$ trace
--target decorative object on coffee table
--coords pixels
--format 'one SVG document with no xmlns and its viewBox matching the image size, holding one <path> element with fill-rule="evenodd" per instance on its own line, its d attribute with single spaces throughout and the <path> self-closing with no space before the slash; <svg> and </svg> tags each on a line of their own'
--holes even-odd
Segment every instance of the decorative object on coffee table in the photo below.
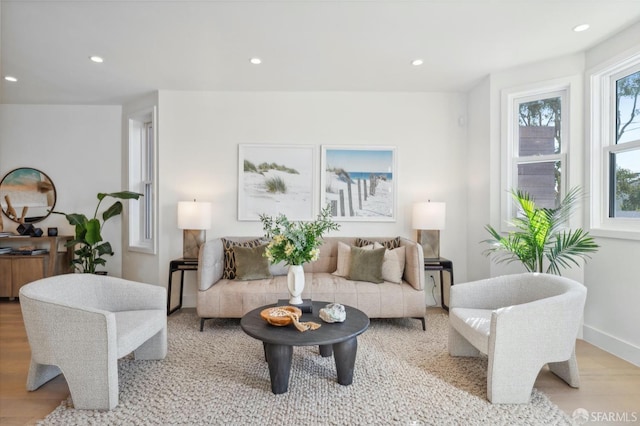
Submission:
<svg viewBox="0 0 640 426">
<path fill-rule="evenodd" d="M 298 308 L 291 306 L 278 306 L 264 309 L 260 312 L 260 317 L 270 324 L 276 326 L 286 326 L 292 323 L 292 317 L 288 314 L 293 314 L 299 317 L 303 314 Z"/>
<path fill-rule="evenodd" d="M 328 323 L 344 322 L 346 318 L 346 313 L 345 308 L 343 305 L 335 303 L 330 303 L 320 310 L 319 315 L 322 320 Z"/>
<path fill-rule="evenodd" d="M 280 214 L 275 219 L 265 215 L 260 215 L 266 238 L 271 240 L 264 254 L 272 264 L 284 261 L 289 267 L 287 278 L 287 283 L 290 296 L 289 303 L 293 305 L 300 305 L 304 302 L 301 297 L 305 284 L 304 277 L 303 264 L 317 260 L 319 253 L 319 247 L 322 243 L 321 237 L 330 230 L 339 230 L 339 225 L 332 221 L 330 207 L 325 207 L 314 222 L 290 222 L 285 215 Z"/>
</svg>

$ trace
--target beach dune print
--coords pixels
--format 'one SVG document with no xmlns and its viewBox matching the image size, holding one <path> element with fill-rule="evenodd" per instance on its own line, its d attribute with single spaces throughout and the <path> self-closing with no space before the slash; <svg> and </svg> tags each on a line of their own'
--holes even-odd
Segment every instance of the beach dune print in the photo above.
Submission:
<svg viewBox="0 0 640 426">
<path fill-rule="evenodd" d="M 322 206 L 331 205 L 332 215 L 338 220 L 392 220 L 394 216 L 394 149 L 363 149 L 327 148 L 324 151 L 324 198 L 322 202 Z"/>
<path fill-rule="evenodd" d="M 240 160 L 238 216 L 238 220 L 258 220 L 261 214 L 273 216 L 283 213 L 291 220 L 313 220 L 313 205 L 314 183 L 313 174 L 314 152 L 312 147 L 297 147 L 241 145 L 239 155 Z"/>
</svg>

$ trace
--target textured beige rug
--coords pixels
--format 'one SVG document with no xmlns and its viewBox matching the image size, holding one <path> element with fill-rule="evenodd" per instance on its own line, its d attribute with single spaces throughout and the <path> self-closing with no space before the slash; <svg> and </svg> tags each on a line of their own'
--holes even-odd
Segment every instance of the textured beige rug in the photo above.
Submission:
<svg viewBox="0 0 640 426">
<path fill-rule="evenodd" d="M 447 317 L 443 314 L 429 314 L 427 331 L 423 332 L 417 319 L 372 320 L 371 326 L 359 339 L 353 385 L 344 387 L 337 383 L 333 358 L 320 358 L 316 347 L 295 347 L 288 394 L 272 395 L 261 342 L 248 337 L 240 329 L 238 320 L 212 320 L 201 334 L 198 330 L 198 319 L 193 312 L 179 312 L 169 317 L 169 354 L 164 361 L 134 361 L 128 358 L 119 361 L 120 404 L 110 412 L 74 410 L 70 399 L 65 401 L 40 423 L 46 425 L 298 425 L 517 425 L 571 424 L 571 419 L 541 393 L 534 390 L 531 403 L 526 405 L 492 405 L 486 399 L 486 359 L 451 358 L 447 352 Z"/>
</svg>

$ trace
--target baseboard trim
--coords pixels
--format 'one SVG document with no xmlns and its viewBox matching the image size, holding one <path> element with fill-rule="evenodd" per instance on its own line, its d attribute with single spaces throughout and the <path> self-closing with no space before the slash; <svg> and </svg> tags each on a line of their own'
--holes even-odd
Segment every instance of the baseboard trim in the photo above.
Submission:
<svg viewBox="0 0 640 426">
<path fill-rule="evenodd" d="M 610 353 L 635 365 L 640 367 L 640 347 L 636 346 L 588 325 L 583 325 L 583 339 L 588 342 Z"/>
</svg>

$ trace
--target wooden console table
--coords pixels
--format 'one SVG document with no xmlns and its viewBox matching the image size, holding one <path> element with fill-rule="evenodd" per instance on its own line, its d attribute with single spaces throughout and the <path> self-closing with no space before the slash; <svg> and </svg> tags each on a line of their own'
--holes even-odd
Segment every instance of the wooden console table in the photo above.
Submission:
<svg viewBox="0 0 640 426">
<path fill-rule="evenodd" d="M 59 252 L 60 246 L 74 238 L 72 236 L 34 237 L 13 236 L 0 238 L 0 247 L 9 247 L 17 249 L 24 246 L 32 246 L 47 249 L 48 253 L 33 255 L 16 255 L 6 254 L 0 255 L 0 297 L 6 297 L 13 298 L 17 297 L 21 286 L 35 280 L 60 274 L 71 272 L 71 262 L 73 255 L 73 247 L 64 247 L 65 251 Z"/>
</svg>

